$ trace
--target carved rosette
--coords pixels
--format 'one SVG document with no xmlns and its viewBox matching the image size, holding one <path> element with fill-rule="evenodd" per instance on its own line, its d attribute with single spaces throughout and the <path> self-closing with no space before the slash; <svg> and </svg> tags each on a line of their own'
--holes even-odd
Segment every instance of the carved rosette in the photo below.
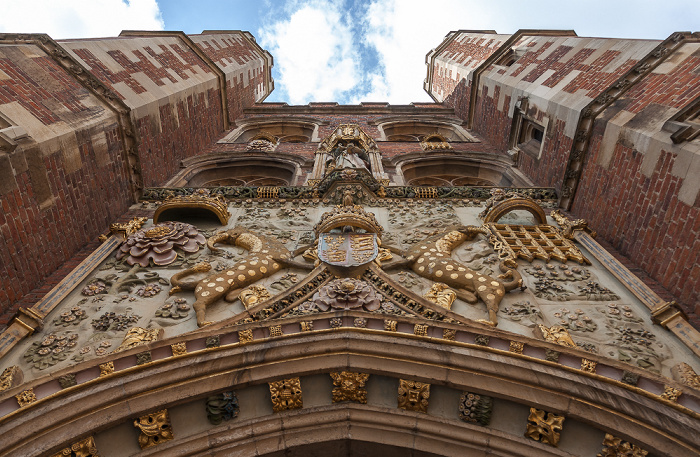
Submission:
<svg viewBox="0 0 700 457">
<path fill-rule="evenodd" d="M 148 229 L 142 229 L 127 238 L 117 251 L 116 258 L 120 260 L 125 257 L 128 264 L 133 265 L 137 264 L 144 268 L 149 266 L 151 260 L 155 265 L 162 266 L 167 265 L 175 261 L 177 257 L 176 248 L 187 253 L 197 252 L 201 246 L 206 244 L 206 240 L 195 227 L 189 224 L 178 222 L 164 222 Z"/>
<path fill-rule="evenodd" d="M 332 392 L 332 401 L 335 403 L 347 401 L 355 402 L 363 404 L 367 404 L 367 393 L 365 386 L 370 374 L 343 371 L 341 372 L 331 372 L 330 375 L 333 380 L 334 388 Z"/>
<path fill-rule="evenodd" d="M 460 419 L 467 422 L 476 423 L 480 425 L 485 426 L 490 423 L 493 402 L 492 397 L 469 392 L 465 392 L 460 396 L 459 411 Z"/>
<path fill-rule="evenodd" d="M 65 448 L 52 456 L 53 457 L 100 457 L 94 441 L 94 438 L 91 436 L 73 444 L 69 447 Z"/>
<path fill-rule="evenodd" d="M 558 445 L 560 438 L 560 433 L 562 430 L 565 417 L 534 408 L 530 408 L 530 413 L 528 420 L 525 436 L 537 441 L 554 446 Z"/>
<path fill-rule="evenodd" d="M 374 311 L 380 308 L 381 304 L 380 299 L 375 290 L 370 285 L 363 281 L 351 278 L 335 279 L 323 287 L 313 296 L 312 301 L 321 311 L 326 311 L 331 308 L 340 310 L 357 309 L 363 309 L 367 311 Z"/>
<path fill-rule="evenodd" d="M 643 457 L 647 455 L 648 451 L 614 436 L 606 433 L 603 442 L 603 450 L 596 457 Z"/>
<path fill-rule="evenodd" d="M 272 404 L 274 412 L 279 412 L 287 410 L 303 408 L 303 404 L 302 393 L 299 376 L 294 378 L 286 379 L 269 383 Z"/>
<path fill-rule="evenodd" d="M 99 365 L 100 373 L 100 377 L 106 376 L 111 374 L 114 373 L 115 369 L 113 361 L 111 361 Z"/>
<path fill-rule="evenodd" d="M 134 426 L 140 430 L 140 434 L 138 440 L 141 449 L 145 449 L 173 439 L 172 427 L 170 421 L 167 409 L 163 409 L 154 413 L 145 415 L 140 417 L 134 421 Z"/>
<path fill-rule="evenodd" d="M 398 398 L 398 408 L 404 409 L 409 411 L 413 411 L 427 413 L 428 403 L 428 399 L 430 395 L 430 384 L 414 381 L 399 379 Z"/>
</svg>

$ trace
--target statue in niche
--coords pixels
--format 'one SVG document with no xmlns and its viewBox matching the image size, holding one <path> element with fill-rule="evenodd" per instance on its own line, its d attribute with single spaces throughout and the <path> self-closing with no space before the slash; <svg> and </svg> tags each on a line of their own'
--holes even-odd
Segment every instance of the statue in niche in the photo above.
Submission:
<svg viewBox="0 0 700 457">
<path fill-rule="evenodd" d="M 370 167 L 369 157 L 366 151 L 352 141 L 346 143 L 340 142 L 339 141 L 335 149 L 330 152 L 331 157 L 327 159 L 326 164 L 327 170 L 349 168 L 364 169 L 369 171 Z"/>
</svg>

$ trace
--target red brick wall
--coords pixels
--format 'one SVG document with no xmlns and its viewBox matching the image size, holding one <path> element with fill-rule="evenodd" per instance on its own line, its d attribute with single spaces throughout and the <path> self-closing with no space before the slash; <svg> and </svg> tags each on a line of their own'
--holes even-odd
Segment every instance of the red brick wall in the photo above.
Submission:
<svg viewBox="0 0 700 457">
<path fill-rule="evenodd" d="M 27 57 L 16 47 L 0 47 L 0 68 L 9 78 L 0 78 L 0 112 L 10 119 L 31 115 L 44 124 L 59 130 L 70 131 L 67 125 L 75 125 L 74 138 L 70 133 L 59 141 L 55 136 L 39 142 L 34 138 L 47 133 L 24 125 L 31 138 L 19 141 L 20 145 L 11 153 L 0 152 L 0 257 L 0 309 L 4 311 L 15 306 L 18 301 L 82 247 L 101 233 L 126 209 L 130 196 L 126 172 L 122 162 L 122 146 L 115 117 L 110 111 L 35 46 L 26 46 L 36 57 Z M 106 141 L 106 145 L 95 146 L 94 138 Z M 99 123 L 94 121 L 95 115 L 105 115 Z M 16 105 L 27 111 L 16 110 Z"/>
</svg>

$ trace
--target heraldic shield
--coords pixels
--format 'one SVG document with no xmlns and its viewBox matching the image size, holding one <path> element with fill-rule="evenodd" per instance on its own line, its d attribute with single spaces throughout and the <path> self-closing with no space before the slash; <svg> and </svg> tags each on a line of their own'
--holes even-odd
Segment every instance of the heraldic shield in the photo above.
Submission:
<svg viewBox="0 0 700 457">
<path fill-rule="evenodd" d="M 368 233 L 359 234 L 351 233 L 323 233 L 319 235 L 318 252 L 318 257 L 323 261 L 332 265 L 349 267 L 362 265 L 372 261 L 377 257 L 378 251 L 377 235 Z"/>
</svg>

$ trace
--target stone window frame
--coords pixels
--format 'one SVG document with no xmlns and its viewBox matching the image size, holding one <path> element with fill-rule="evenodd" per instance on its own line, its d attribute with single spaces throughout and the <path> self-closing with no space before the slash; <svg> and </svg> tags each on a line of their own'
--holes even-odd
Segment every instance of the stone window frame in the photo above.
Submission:
<svg viewBox="0 0 700 457">
<path fill-rule="evenodd" d="M 517 162 L 520 151 L 537 160 L 541 158 L 544 148 L 546 142 L 549 119 L 545 117 L 541 122 L 528 115 L 527 112 L 529 102 L 528 98 L 523 98 L 514 105 L 513 119 L 509 141 L 509 149 L 508 153 Z"/>
</svg>

